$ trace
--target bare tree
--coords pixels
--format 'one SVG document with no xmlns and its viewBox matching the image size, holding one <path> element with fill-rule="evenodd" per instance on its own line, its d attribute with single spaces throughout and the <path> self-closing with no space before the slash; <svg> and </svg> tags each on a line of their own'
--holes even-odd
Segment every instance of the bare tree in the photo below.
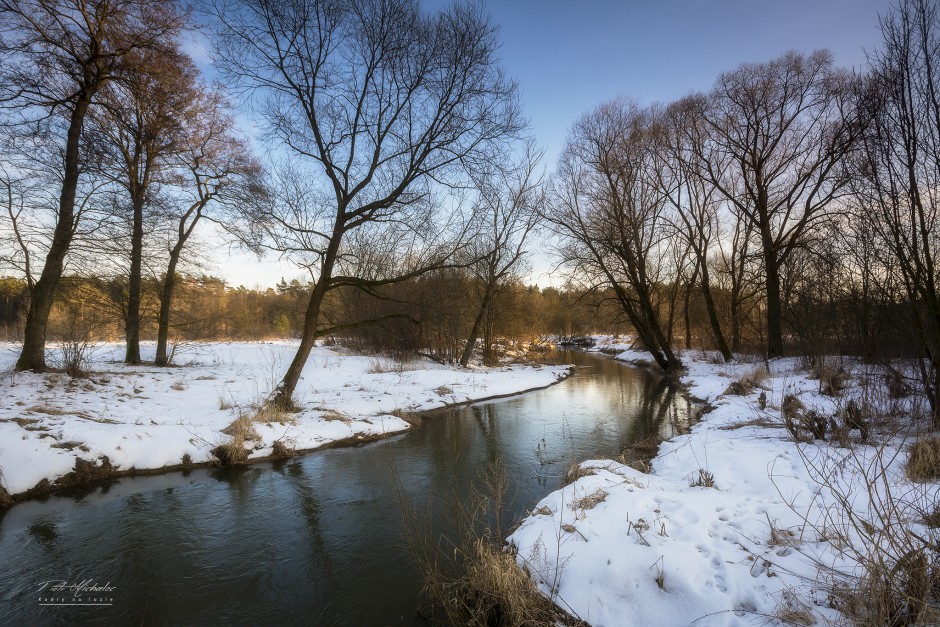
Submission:
<svg viewBox="0 0 940 627">
<path fill-rule="evenodd" d="M 708 318 L 716 346 L 726 362 L 734 358 L 721 326 L 710 279 L 709 258 L 719 234 L 719 195 L 706 173 L 707 169 L 703 162 L 707 132 L 703 115 L 705 107 L 702 97 L 690 96 L 669 106 L 663 115 L 662 186 L 667 198 L 675 210 L 672 220 L 677 232 L 694 256 L 695 262 L 692 283 L 697 282 L 705 301 Z"/>
<path fill-rule="evenodd" d="M 347 245 L 353 240 L 375 243 L 377 248 L 394 252 L 384 263 L 416 255 L 440 237 L 431 196 L 435 186 L 452 184 L 476 162 L 492 160 L 501 142 L 521 129 L 515 85 L 504 78 L 498 67 L 496 30 L 478 7 L 460 5 L 430 16 L 414 0 L 219 0 L 211 11 L 219 26 L 216 39 L 218 65 L 230 78 L 254 94 L 271 136 L 280 141 L 306 167 L 303 193 L 292 206 L 273 207 L 266 215 L 268 241 L 278 250 L 307 258 L 315 281 L 307 308 L 300 347 L 277 390 L 274 402 L 287 407 L 319 331 L 321 306 L 329 289 L 345 286 L 368 288 L 422 272 L 422 264 L 407 264 L 407 269 L 362 266 Z M 344 264 L 358 269 L 355 274 L 335 275 Z"/>
<path fill-rule="evenodd" d="M 593 287 L 610 287 L 642 343 L 662 369 L 673 372 L 683 366 L 674 352 L 661 319 L 657 293 L 662 291 L 664 284 L 676 279 L 675 273 L 669 274 L 669 244 L 665 227 L 666 195 L 662 192 L 654 124 L 658 112 L 619 99 L 604 104 L 577 121 L 569 137 L 560 164 L 552 201 L 544 217 L 564 243 L 563 253 L 566 263 Z"/>
<path fill-rule="evenodd" d="M 468 252 L 475 260 L 471 267 L 477 287 L 477 312 L 459 362 L 465 368 L 468 364 L 498 289 L 519 270 L 527 252 L 526 245 L 536 223 L 537 209 L 541 203 L 541 178 L 536 171 L 541 156 L 530 143 L 526 147 L 520 163 L 510 168 L 500 168 L 477 177 L 479 225 Z M 484 349 L 484 361 L 488 351 Z"/>
<path fill-rule="evenodd" d="M 921 373 L 936 424 L 940 424 L 940 321 L 940 267 L 936 258 L 940 251 L 940 74 L 940 14 L 935 4 L 926 0 L 905 0 L 881 22 L 885 47 L 871 59 L 872 82 L 863 99 L 873 119 L 864 138 L 863 176 L 858 189 L 861 205 L 869 210 L 865 214 L 888 254 L 883 267 L 896 269 L 910 306 L 912 328 L 927 358 Z"/>
<path fill-rule="evenodd" d="M 103 161 L 102 172 L 126 193 L 126 200 L 118 206 L 128 208 L 130 227 L 130 247 L 126 304 L 124 309 L 126 346 L 125 363 L 137 364 L 141 363 L 140 344 L 142 271 L 144 252 L 145 212 L 154 213 L 156 209 L 154 198 L 159 192 L 160 185 L 168 180 L 184 130 L 189 124 L 187 108 L 193 100 L 196 71 L 190 59 L 177 50 L 168 49 L 159 51 L 141 50 L 127 55 L 120 81 L 112 81 L 101 90 L 101 106 L 91 112 L 91 121 Z"/>
<path fill-rule="evenodd" d="M 44 370 L 46 328 L 56 285 L 62 274 L 66 255 L 76 229 L 76 199 L 82 155 L 82 131 L 89 108 L 94 106 L 97 93 L 120 73 L 124 57 L 137 50 L 158 49 L 182 27 L 183 19 L 176 3 L 169 0 L 0 0 L 0 102 L 12 123 L 30 123 L 47 122 L 52 128 L 50 135 L 60 142 L 62 158 L 61 188 L 55 213 L 55 225 L 42 271 L 31 291 L 22 352 L 16 363 L 16 369 Z"/>
<path fill-rule="evenodd" d="M 765 64 L 747 64 L 720 76 L 713 91 L 707 116 L 715 149 L 709 153 L 714 158 L 703 160 L 712 182 L 735 210 L 749 222 L 760 244 L 765 286 L 767 330 L 767 355 L 772 358 L 784 353 L 782 320 L 781 269 L 807 233 L 818 223 L 826 219 L 844 193 L 848 179 L 840 168 L 861 128 L 854 110 L 850 75 L 833 67 L 829 51 L 818 51 L 808 56 L 792 51 Z"/>
<path fill-rule="evenodd" d="M 262 170 L 245 142 L 237 136 L 234 129 L 235 123 L 228 104 L 219 89 L 209 89 L 193 85 L 187 92 L 188 100 L 185 110 L 186 127 L 175 152 L 176 191 L 172 201 L 180 209 L 171 216 L 174 229 L 169 241 L 169 257 L 160 289 L 160 303 L 155 364 L 163 367 L 169 363 L 168 344 L 172 301 L 178 278 L 177 269 L 185 247 L 199 222 L 205 217 L 217 223 L 226 223 L 224 213 L 235 213 L 235 206 L 245 208 L 270 201 L 262 179 Z M 215 207 L 226 211 L 210 211 Z"/>
</svg>

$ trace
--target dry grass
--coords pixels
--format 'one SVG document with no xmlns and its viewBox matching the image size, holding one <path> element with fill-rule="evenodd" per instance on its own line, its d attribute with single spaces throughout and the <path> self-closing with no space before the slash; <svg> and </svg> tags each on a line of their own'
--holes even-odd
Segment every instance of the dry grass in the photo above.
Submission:
<svg viewBox="0 0 940 627">
<path fill-rule="evenodd" d="M 765 417 L 759 417 L 750 420 L 719 426 L 718 429 L 727 431 L 754 426 L 764 428 L 780 428 L 779 424 L 774 422 L 770 419 Z"/>
<path fill-rule="evenodd" d="M 555 623 L 557 613 L 551 602 L 539 593 L 535 585 L 524 571 L 518 567 L 514 554 L 496 549 L 485 537 L 474 541 L 469 557 L 464 585 L 455 590 L 454 603 L 467 618 L 466 624 L 493 625 L 547 625 Z"/>
<path fill-rule="evenodd" d="M 690 487 L 698 487 L 715 488 L 714 474 L 709 471 L 701 468 L 698 471 L 698 477 L 689 483 Z"/>
<path fill-rule="evenodd" d="M 420 412 L 411 412 L 399 409 L 393 409 L 390 414 L 399 418 L 406 422 L 412 426 L 418 426 L 422 420 L 422 416 Z"/>
<path fill-rule="evenodd" d="M 765 385 L 770 376 L 769 372 L 765 366 L 761 365 L 742 375 L 735 381 L 731 382 L 726 389 L 724 394 L 729 395 L 737 395 L 744 396 L 748 395 L 756 389 L 761 388 Z"/>
<path fill-rule="evenodd" d="M 54 416 L 59 416 L 72 414 L 74 412 L 53 407 L 46 405 L 35 405 L 28 408 L 26 411 Z"/>
<path fill-rule="evenodd" d="M 276 440 L 273 444 L 273 448 L 272 455 L 276 457 L 284 458 L 289 457 L 293 457 L 295 454 L 295 450 L 289 447 L 281 440 Z"/>
<path fill-rule="evenodd" d="M 834 397 L 840 396 L 842 392 L 848 385 L 851 378 L 841 363 L 841 358 L 813 355 L 815 356 L 804 356 L 802 360 L 804 369 L 809 371 L 807 377 L 818 381 L 818 390 L 821 394 Z"/>
<path fill-rule="evenodd" d="M 608 495 L 607 491 L 598 488 L 591 494 L 583 497 L 574 502 L 573 507 L 574 510 L 587 510 L 592 509 L 605 500 Z"/>
<path fill-rule="evenodd" d="M 899 486 L 894 468 L 896 434 L 889 434 L 881 442 L 858 448 L 852 447 L 833 455 L 815 455 L 816 447 L 799 447 L 800 456 L 814 482 L 833 496 L 831 503 L 823 506 L 817 522 L 805 520 L 820 542 L 828 543 L 848 567 L 834 566 L 831 559 L 820 559 L 817 548 L 805 549 L 795 540 L 788 544 L 810 560 L 819 569 L 815 587 L 827 594 L 830 606 L 840 612 L 843 624 L 904 626 L 940 624 L 940 537 L 930 521 L 938 518 L 931 486 L 917 483 Z M 920 440 L 910 447 L 915 470 L 907 469 L 908 475 L 936 479 L 940 474 L 940 439 L 933 437 Z M 845 477 L 865 478 L 861 490 L 858 480 Z"/>
<path fill-rule="evenodd" d="M 90 450 L 84 443 L 77 441 L 67 441 L 65 442 L 58 442 L 51 445 L 51 448 L 56 448 L 68 450 L 72 450 L 78 448 L 83 451 L 87 452 Z"/>
<path fill-rule="evenodd" d="M 231 437 L 230 441 L 219 445 L 210 452 L 224 465 L 232 465 L 244 463 L 247 459 L 249 451 L 245 448 L 245 444 L 250 441 L 260 441 L 260 436 L 254 429 L 251 418 L 246 415 L 242 415 L 220 432 Z"/>
<path fill-rule="evenodd" d="M 930 436 L 918 440 L 909 447 L 909 455 L 905 469 L 908 477 L 913 481 L 920 482 L 935 481 L 940 478 L 940 437 Z"/>
<path fill-rule="evenodd" d="M 573 463 L 567 467 L 563 476 L 563 481 L 562 486 L 568 485 L 583 477 L 595 475 L 596 474 L 594 470 L 589 468 L 582 469 L 578 463 Z"/>
<path fill-rule="evenodd" d="M 263 423 L 278 423 L 282 424 L 293 423 L 294 419 L 289 412 L 283 408 L 278 406 L 274 403 L 264 403 L 255 409 L 254 413 L 251 418 L 252 422 Z"/>
<path fill-rule="evenodd" d="M 422 607 L 420 613 L 432 624 L 500 626 L 585 625 L 558 608 L 536 585 L 527 567 L 519 567 L 514 547 L 501 546 L 497 539 L 505 536 L 499 525 L 507 487 L 507 477 L 501 465 L 497 463 L 481 472 L 481 490 L 475 487 L 469 500 L 454 499 L 454 522 L 459 530 L 455 538 L 442 542 L 430 521 L 419 520 L 415 511 L 403 503 L 403 513 L 409 534 L 409 545 L 412 556 L 423 573 Z"/>
<path fill-rule="evenodd" d="M 177 381 L 170 385 L 170 389 L 177 391 L 183 391 L 187 389 L 187 386 L 181 381 Z"/>
<path fill-rule="evenodd" d="M 345 423 L 350 423 L 351 419 L 347 415 L 340 411 L 331 408 L 323 407 L 317 407 L 317 411 L 321 412 L 321 419 L 328 421 L 339 421 Z"/>
<path fill-rule="evenodd" d="M 774 618 L 781 623 L 789 625 L 811 626 L 816 624 L 816 620 L 812 612 L 812 607 L 797 594 L 791 590 L 784 590 L 782 594 L 782 598 L 775 611 Z"/>
</svg>

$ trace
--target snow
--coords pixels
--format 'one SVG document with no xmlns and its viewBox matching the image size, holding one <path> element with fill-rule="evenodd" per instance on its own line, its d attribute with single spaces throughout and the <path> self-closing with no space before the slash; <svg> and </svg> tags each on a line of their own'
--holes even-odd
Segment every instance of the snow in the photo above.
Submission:
<svg viewBox="0 0 940 627">
<path fill-rule="evenodd" d="M 181 367 L 127 366 L 122 363 L 123 345 L 100 345 L 91 356 L 90 377 L 79 379 L 52 373 L 12 372 L 19 346 L 0 344 L 0 467 L 3 487 L 12 495 L 28 490 L 44 479 L 53 481 L 73 470 L 76 456 L 100 464 L 105 455 L 118 470 L 151 469 L 180 464 L 186 454 L 194 464 L 213 460 L 210 451 L 231 438 L 221 433 L 241 412 L 249 413 L 271 393 L 297 350 L 296 342 L 198 343 L 179 347 L 174 359 Z M 318 448 L 343 440 L 369 439 L 405 431 L 411 426 L 393 413 L 414 412 L 547 386 L 568 375 L 567 367 L 514 365 L 491 368 L 455 368 L 424 360 L 403 364 L 384 357 L 351 355 L 339 348 L 315 347 L 306 365 L 294 399 L 304 410 L 287 416 L 284 422 L 253 423 L 261 440 L 251 442 L 250 458 L 270 455 L 277 440 L 298 451 Z M 143 360 L 153 360 L 155 345 L 143 344 Z M 50 348 L 50 363 L 56 363 L 56 348 Z"/>
<path fill-rule="evenodd" d="M 684 354 L 689 370 L 682 380 L 690 394 L 714 407 L 686 434 L 662 443 L 649 475 L 608 459 L 582 462 L 582 478 L 542 499 L 508 540 L 517 549 L 517 560 L 532 574 L 540 590 L 562 607 L 593 625 L 714 625 L 781 624 L 785 612 L 798 611 L 810 617 L 805 624 L 841 618 L 829 599 L 827 582 L 858 574 L 856 556 L 872 543 L 884 542 L 894 525 L 904 525 L 928 536 L 918 511 L 931 511 L 939 496 L 936 484 L 912 484 L 902 473 L 907 451 L 904 436 L 886 434 L 863 445 L 856 429 L 849 447 L 817 441 L 797 443 L 785 430 L 779 409 L 785 395 L 795 395 L 808 407 L 830 416 L 863 391 L 857 381 L 867 375 L 862 365 L 847 363 L 855 382 L 838 398 L 824 396 L 796 359 L 780 359 L 770 362 L 770 377 L 747 397 L 723 393 L 731 382 L 761 367 L 759 363 L 716 364 L 700 355 Z M 857 520 L 872 524 L 868 534 L 863 525 L 852 525 L 838 502 L 848 502 Z M 618 359 L 648 361 L 648 356 L 628 349 L 619 354 Z M 713 475 L 714 487 L 700 486 L 700 469 Z M 886 514 L 884 505 L 889 492 L 897 509 Z M 767 405 L 761 410 L 759 394 L 764 393 Z M 597 349 L 618 341 L 610 338 Z"/>
</svg>

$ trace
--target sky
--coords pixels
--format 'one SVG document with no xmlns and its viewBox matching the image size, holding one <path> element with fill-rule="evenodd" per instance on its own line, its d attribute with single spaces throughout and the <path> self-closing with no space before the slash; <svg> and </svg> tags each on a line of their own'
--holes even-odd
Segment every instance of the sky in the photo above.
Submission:
<svg viewBox="0 0 940 627">
<path fill-rule="evenodd" d="M 828 47 L 838 66 L 864 69 L 866 53 L 880 46 L 879 15 L 885 15 L 894 2 L 887 0 L 484 0 L 483 4 L 501 30 L 503 67 L 520 85 L 523 106 L 530 119 L 533 134 L 545 150 L 545 163 L 550 172 L 561 152 L 569 128 L 582 115 L 603 102 L 623 95 L 644 104 L 670 101 L 696 91 L 707 91 L 721 72 L 733 69 L 743 63 L 767 61 L 791 49 L 806 52 Z M 303 275 L 291 264 L 269 260 L 259 261 L 246 255 L 223 256 L 215 272 L 234 285 L 269 287 L 281 278 L 299 278 Z M 558 281 L 549 275 L 550 261 L 536 258 L 531 281 L 544 285 Z M 420 0 L 423 8 L 432 12 L 449 5 L 449 0 Z"/>
</svg>

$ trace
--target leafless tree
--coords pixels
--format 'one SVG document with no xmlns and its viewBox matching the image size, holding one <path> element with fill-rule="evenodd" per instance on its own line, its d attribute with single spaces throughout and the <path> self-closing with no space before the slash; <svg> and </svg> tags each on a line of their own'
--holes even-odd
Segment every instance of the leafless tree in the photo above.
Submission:
<svg viewBox="0 0 940 627">
<path fill-rule="evenodd" d="M 675 371 L 683 366 L 674 352 L 662 322 L 657 292 L 677 278 L 668 265 L 670 243 L 665 225 L 667 200 L 661 186 L 654 122 L 659 113 L 624 100 L 616 100 L 604 104 L 578 121 L 569 136 L 560 164 L 552 200 L 544 217 L 564 243 L 562 252 L 566 263 L 593 287 L 610 287 L 644 347 L 663 370 Z"/>
<path fill-rule="evenodd" d="M 169 363 L 168 344 L 172 301 L 178 278 L 177 269 L 186 246 L 199 222 L 204 218 L 226 226 L 229 222 L 229 216 L 245 208 L 269 202 L 270 197 L 263 180 L 263 171 L 246 142 L 235 132 L 235 121 L 228 103 L 219 88 L 191 85 L 187 91 L 188 99 L 184 110 L 186 122 L 185 129 L 178 141 L 174 155 L 175 190 L 171 199 L 168 218 L 173 226 L 168 242 L 168 260 L 160 288 L 160 303 L 155 364 L 163 367 Z"/>
<path fill-rule="evenodd" d="M 541 177 L 537 171 L 541 155 L 530 142 L 516 167 L 501 167 L 477 174 L 478 208 L 479 227 L 475 229 L 476 235 L 467 252 L 475 260 L 470 267 L 477 287 L 477 312 L 459 361 L 466 368 L 499 288 L 519 270 L 526 256 L 528 239 L 536 224 L 538 208 L 541 204 Z"/>
<path fill-rule="evenodd" d="M 196 71 L 190 59 L 176 49 L 142 50 L 127 55 L 120 81 L 112 81 L 100 91 L 101 106 L 91 112 L 90 117 L 100 156 L 102 173 L 119 187 L 126 196 L 118 201 L 123 213 L 130 213 L 120 223 L 130 225 L 130 245 L 126 305 L 124 309 L 126 346 L 125 363 L 140 364 L 141 291 L 143 272 L 145 213 L 154 214 L 157 209 L 155 199 L 163 183 L 169 182 L 188 120 L 189 107 L 194 98 Z"/>
<path fill-rule="evenodd" d="M 703 162 L 714 185 L 740 216 L 747 220 L 759 242 L 765 286 L 767 328 L 767 356 L 774 357 L 784 353 L 782 318 L 781 269 L 809 231 L 835 210 L 849 180 L 841 167 L 862 127 L 853 106 L 852 76 L 834 67 L 829 51 L 818 51 L 808 56 L 793 51 L 764 64 L 745 64 L 718 77 L 707 113 L 714 148 Z"/>
<path fill-rule="evenodd" d="M 82 132 L 89 109 L 95 105 L 98 92 L 119 74 L 125 57 L 135 51 L 160 48 L 177 33 L 184 23 L 178 4 L 169 0 L 0 0 L 0 102 L 9 124 L 47 125 L 50 138 L 61 147 L 61 188 L 55 212 L 55 224 L 42 271 L 31 290 L 22 352 L 16 364 L 17 369 L 44 370 L 46 328 L 56 285 L 62 275 L 65 258 L 76 229 L 76 199 L 82 156 Z"/>
<path fill-rule="evenodd" d="M 515 85 L 503 77 L 498 66 L 496 29 L 477 6 L 458 5 L 434 15 L 423 11 L 415 0 L 218 0 L 210 10 L 219 27 L 215 37 L 219 68 L 252 94 L 270 135 L 287 148 L 305 171 L 292 207 L 282 202 L 260 215 L 266 223 L 266 241 L 275 249 L 307 258 L 315 281 L 306 312 L 300 347 L 275 394 L 275 403 L 287 406 L 321 327 L 321 306 L 329 289 L 348 285 L 366 289 L 422 272 L 428 266 L 406 261 L 418 259 L 438 240 L 442 227 L 434 216 L 440 204 L 430 202 L 435 186 L 454 184 L 468 168 L 494 160 L 502 142 L 521 128 Z M 372 244 L 389 254 L 378 267 L 366 267 L 356 259 Z M 356 273 L 335 274 L 342 266 L 358 269 Z M 405 259 L 405 266 L 387 263 Z"/>
<path fill-rule="evenodd" d="M 705 301 L 708 318 L 716 346 L 726 361 L 730 361 L 733 357 L 720 322 L 712 290 L 712 282 L 710 276 L 709 259 L 719 235 L 719 194 L 707 175 L 703 160 L 706 151 L 707 131 L 704 116 L 705 104 L 702 97 L 690 96 L 669 106 L 663 114 L 662 188 L 674 210 L 671 220 L 680 238 L 694 255 L 695 263 L 693 283 L 697 282 Z"/>
<path fill-rule="evenodd" d="M 936 258 L 940 251 L 940 73 L 940 14 L 935 3 L 925 0 L 906 0 L 881 21 L 885 47 L 871 58 L 872 83 L 862 99 L 873 119 L 864 138 L 863 176 L 858 189 L 861 204 L 889 258 L 883 261 L 884 267 L 895 269 L 911 306 L 911 325 L 927 358 L 921 372 L 935 421 L 940 424 L 940 328 L 940 267 Z"/>
</svg>

